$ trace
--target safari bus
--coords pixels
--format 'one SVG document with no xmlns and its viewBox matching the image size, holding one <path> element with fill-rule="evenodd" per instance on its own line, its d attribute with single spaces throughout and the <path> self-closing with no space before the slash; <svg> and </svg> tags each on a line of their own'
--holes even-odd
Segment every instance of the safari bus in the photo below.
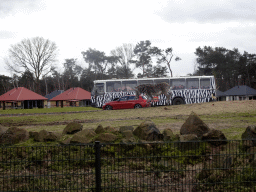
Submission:
<svg viewBox="0 0 256 192">
<path fill-rule="evenodd" d="M 156 84 L 164 82 L 169 84 L 170 88 L 169 91 L 171 95 L 170 102 L 171 103 L 167 103 L 166 96 L 162 94 L 157 97 L 159 98 L 151 101 L 154 106 L 163 105 L 172 105 L 187 104 L 208 102 L 212 101 L 216 93 L 216 89 L 215 80 L 214 76 L 189 76 L 187 77 L 175 77 L 153 78 L 148 78 L 126 79 L 119 79 L 99 80 L 95 80 L 93 89 L 91 93 L 91 105 L 95 107 L 102 107 L 104 103 L 109 102 L 117 98 L 127 95 L 135 95 L 135 88 L 140 85 L 145 84 Z"/>
</svg>

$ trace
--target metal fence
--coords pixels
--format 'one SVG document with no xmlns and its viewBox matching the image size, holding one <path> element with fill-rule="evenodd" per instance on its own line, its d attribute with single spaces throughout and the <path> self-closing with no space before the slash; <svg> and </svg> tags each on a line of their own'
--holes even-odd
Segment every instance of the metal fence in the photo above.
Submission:
<svg viewBox="0 0 256 192">
<path fill-rule="evenodd" d="M 228 141 L 225 145 L 220 141 L 213 141 L 211 142 L 175 142 L 165 143 L 161 142 L 145 143 L 115 144 L 102 144 L 96 141 L 94 144 L 82 145 L 44 146 L 14 147 L 0 147 L 0 192 L 13 191 L 131 191 L 222 191 L 256 191 L 256 146 L 256 142 L 252 141 Z"/>
</svg>

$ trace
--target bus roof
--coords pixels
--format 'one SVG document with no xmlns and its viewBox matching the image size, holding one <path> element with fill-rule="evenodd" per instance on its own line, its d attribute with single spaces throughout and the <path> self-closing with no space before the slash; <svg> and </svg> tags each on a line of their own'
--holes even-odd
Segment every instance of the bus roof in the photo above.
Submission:
<svg viewBox="0 0 256 192">
<path fill-rule="evenodd" d="M 181 76 L 179 77 L 167 77 L 151 78 L 142 78 L 126 79 L 115 79 L 99 80 L 94 80 L 94 83 L 102 83 L 106 82 L 121 81 L 127 81 L 142 80 L 147 80 L 162 79 L 182 79 L 197 78 L 201 78 L 199 79 L 206 78 L 214 78 L 214 76 Z"/>
</svg>

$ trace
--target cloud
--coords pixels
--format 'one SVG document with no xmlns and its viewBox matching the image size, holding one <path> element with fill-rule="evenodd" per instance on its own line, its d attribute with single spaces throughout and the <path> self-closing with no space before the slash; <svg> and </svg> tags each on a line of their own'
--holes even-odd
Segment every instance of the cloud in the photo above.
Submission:
<svg viewBox="0 0 256 192">
<path fill-rule="evenodd" d="M 10 31 L 2 30 L 0 30 L 0 39 L 10 39 L 15 37 L 15 33 Z"/>
<path fill-rule="evenodd" d="M 44 2 L 41 0 L 1 0 L 0 3 L 0 15 L 2 18 L 5 17 L 12 15 L 13 15 L 18 12 L 22 12 L 26 14 L 29 14 L 33 12 L 38 12 L 36 11 L 42 10 L 46 8 Z"/>
<path fill-rule="evenodd" d="M 256 0 L 217 0 L 213 1 L 197 0 L 167 0 L 162 7 L 155 12 L 159 16 L 166 21 L 170 23 L 177 23 L 175 22 L 183 23 L 188 22 L 209 23 L 220 23 L 234 21 L 247 21 L 251 22 L 256 21 Z"/>
</svg>

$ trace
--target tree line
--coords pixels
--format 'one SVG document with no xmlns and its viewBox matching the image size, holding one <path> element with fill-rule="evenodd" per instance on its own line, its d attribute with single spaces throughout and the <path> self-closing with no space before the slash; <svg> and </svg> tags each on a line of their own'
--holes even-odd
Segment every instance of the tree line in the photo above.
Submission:
<svg viewBox="0 0 256 192">
<path fill-rule="evenodd" d="M 76 58 L 69 58 L 64 60 L 63 67 L 64 71 L 62 73 L 55 67 L 57 51 L 57 45 L 49 40 L 41 37 L 34 37 L 36 38 L 22 40 L 21 42 L 10 47 L 8 56 L 5 60 L 7 68 L 13 75 L 11 77 L 0 75 L 0 95 L 15 87 L 25 87 L 42 95 L 48 94 L 55 90 L 66 90 L 72 87 L 80 87 L 86 90 L 91 91 L 93 87 L 93 81 L 102 79 L 123 78 L 135 78 L 134 70 L 139 68 L 141 72 L 137 74 L 137 78 L 144 77 L 165 77 L 168 73 L 172 76 L 171 60 L 178 61 L 182 59 L 175 55 L 172 48 L 161 49 L 155 46 L 152 46 L 149 40 L 138 42 L 135 46 L 131 44 L 124 44 L 112 50 L 109 55 L 102 51 L 90 48 L 81 52 L 82 56 L 88 67 L 83 67 L 78 64 Z M 215 75 L 218 90 L 224 91 L 237 85 L 247 85 L 251 87 L 256 88 L 255 74 L 256 70 L 256 65 L 255 63 L 256 55 L 245 52 L 242 54 L 235 48 L 231 50 L 221 47 L 214 47 L 207 46 L 196 48 L 195 55 L 197 56 L 196 63 L 196 69 L 191 75 Z"/>
</svg>

